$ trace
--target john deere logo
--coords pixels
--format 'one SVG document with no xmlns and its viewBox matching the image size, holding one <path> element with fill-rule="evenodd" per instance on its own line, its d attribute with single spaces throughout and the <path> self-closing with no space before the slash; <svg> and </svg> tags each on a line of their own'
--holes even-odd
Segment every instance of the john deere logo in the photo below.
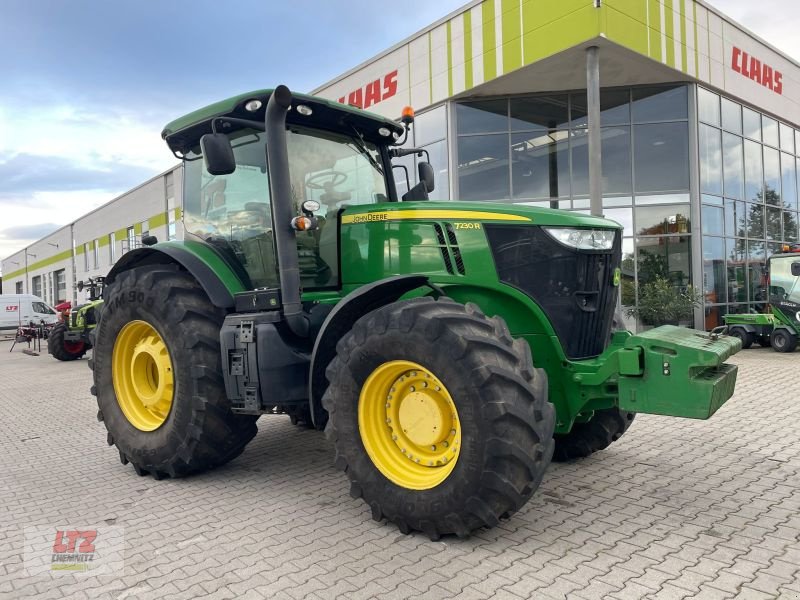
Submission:
<svg viewBox="0 0 800 600">
<path fill-rule="evenodd" d="M 613 275 L 613 286 L 617 288 L 620 284 L 621 278 L 621 269 L 619 268 L 615 268 Z"/>
</svg>

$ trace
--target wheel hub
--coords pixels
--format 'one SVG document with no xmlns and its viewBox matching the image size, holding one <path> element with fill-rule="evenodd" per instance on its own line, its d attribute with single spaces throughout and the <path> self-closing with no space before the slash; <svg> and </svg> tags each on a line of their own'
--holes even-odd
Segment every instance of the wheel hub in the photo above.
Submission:
<svg viewBox="0 0 800 600">
<path fill-rule="evenodd" d="M 152 431 L 159 427 L 166 421 L 172 406 L 174 383 L 172 364 L 168 349 L 160 335 L 150 324 L 143 321 L 132 321 L 121 329 L 115 341 L 112 357 L 112 378 L 117 400 L 124 415 L 133 426 L 143 431 Z"/>
<path fill-rule="evenodd" d="M 445 386 L 431 371 L 416 363 L 408 361 L 390 361 L 378 367 L 365 381 L 359 400 L 359 431 L 366 450 L 378 470 L 395 484 L 411 489 L 429 489 L 441 483 L 452 472 L 460 451 L 461 431 L 455 404 Z"/>
</svg>

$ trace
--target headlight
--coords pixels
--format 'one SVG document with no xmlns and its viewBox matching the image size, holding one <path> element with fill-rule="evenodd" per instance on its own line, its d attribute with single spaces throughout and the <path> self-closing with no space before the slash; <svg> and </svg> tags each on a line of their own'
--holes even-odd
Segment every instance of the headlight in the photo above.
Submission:
<svg viewBox="0 0 800 600">
<path fill-rule="evenodd" d="M 552 237 L 557 241 L 565 245 L 581 250 L 609 250 L 613 247 L 616 231 L 611 229 L 588 229 L 553 227 L 544 227 L 543 229 Z"/>
</svg>

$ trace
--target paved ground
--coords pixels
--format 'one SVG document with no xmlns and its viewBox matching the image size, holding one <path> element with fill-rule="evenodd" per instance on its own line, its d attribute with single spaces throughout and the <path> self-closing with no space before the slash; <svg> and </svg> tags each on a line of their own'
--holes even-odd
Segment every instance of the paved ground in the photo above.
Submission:
<svg viewBox="0 0 800 600">
<path fill-rule="evenodd" d="M 68 363 L 6 351 L 10 344 L 0 343 L 0 597 L 83 598 L 324 598 L 583 598 L 800 598 L 800 352 L 789 356 L 758 348 L 739 354 L 740 378 L 736 395 L 710 422 L 640 416 L 624 439 L 609 450 L 579 462 L 552 466 L 535 498 L 507 523 L 463 541 L 454 538 L 432 543 L 422 535 L 401 535 L 393 526 L 372 522 L 367 506 L 350 498 L 344 476 L 332 467 L 332 451 L 321 433 L 293 428 L 285 416 L 261 417 L 259 434 L 239 459 L 212 473 L 176 481 L 137 477 L 106 444 L 104 426 L 95 419 L 96 407 L 88 392 L 90 376 L 85 361 Z M 26 577 L 23 572 L 23 528 L 30 526 L 79 526 L 109 524 L 125 527 L 125 572 L 111 578 L 45 575 Z"/>
</svg>

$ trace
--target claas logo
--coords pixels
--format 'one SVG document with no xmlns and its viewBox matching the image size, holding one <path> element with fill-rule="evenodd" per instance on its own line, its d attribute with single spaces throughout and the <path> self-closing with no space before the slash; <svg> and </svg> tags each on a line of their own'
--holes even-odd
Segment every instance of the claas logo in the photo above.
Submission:
<svg viewBox="0 0 800 600">
<path fill-rule="evenodd" d="M 397 83 L 398 71 L 395 70 L 385 75 L 383 78 L 376 79 L 362 87 L 352 91 L 348 94 L 339 98 L 338 101 L 343 104 L 348 104 L 365 109 L 391 97 L 397 93 Z"/>
</svg>

